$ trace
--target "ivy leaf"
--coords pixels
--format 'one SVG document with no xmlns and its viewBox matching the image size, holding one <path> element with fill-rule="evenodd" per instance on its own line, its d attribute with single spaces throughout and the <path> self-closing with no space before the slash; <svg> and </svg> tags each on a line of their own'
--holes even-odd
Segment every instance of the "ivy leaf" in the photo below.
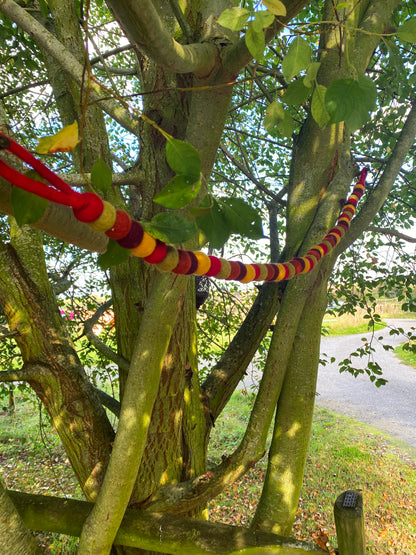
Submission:
<svg viewBox="0 0 416 555">
<path fill-rule="evenodd" d="M 398 38 L 404 41 L 414 43 L 416 42 L 416 18 L 414 17 L 404 22 L 398 29 L 397 34 Z"/>
<path fill-rule="evenodd" d="M 60 131 L 54 135 L 40 138 L 37 145 L 36 152 L 40 154 L 44 154 L 60 152 L 67 152 L 72 150 L 79 143 L 78 132 L 78 125 L 76 121 L 73 124 L 66 126 Z"/>
<path fill-rule="evenodd" d="M 245 42 L 248 49 L 253 58 L 258 59 L 262 57 L 264 52 L 265 46 L 265 39 L 263 29 L 256 29 L 253 22 L 249 22 L 247 31 L 245 35 Z"/>
<path fill-rule="evenodd" d="M 369 112 L 374 110 L 376 106 L 377 92 L 375 83 L 367 76 L 359 75 L 358 80 L 350 79 L 342 79 L 333 81 L 327 90 L 325 97 L 325 105 L 330 117 L 330 123 L 336 123 L 344 120 L 352 132 L 357 129 L 368 120 Z"/>
<path fill-rule="evenodd" d="M 284 4 L 279 0 L 263 0 L 263 4 L 267 7 L 267 9 L 271 12 L 276 16 L 285 16 L 287 12 L 286 13 L 286 8 Z"/>
<path fill-rule="evenodd" d="M 240 198 L 231 197 L 218 199 L 218 202 L 223 210 L 226 219 L 229 225 L 229 230 L 233 233 L 238 234 L 253 239 L 259 239 L 264 237 L 261 218 L 257 210 Z"/>
<path fill-rule="evenodd" d="M 282 63 L 282 69 L 284 77 L 289 81 L 297 74 L 301 71 L 308 68 L 311 62 L 311 56 L 312 52 L 309 43 L 305 40 L 297 36 L 292 42 L 289 47 L 287 54 L 284 57 Z"/>
<path fill-rule="evenodd" d="M 312 116 L 321 128 L 323 128 L 328 124 L 330 120 L 330 116 L 326 108 L 325 101 L 326 92 L 327 90 L 325 86 L 321 85 L 317 85 L 312 96 L 311 109 Z"/>
<path fill-rule="evenodd" d="M 305 86 L 308 87 L 312 87 L 315 83 L 315 82 L 319 68 L 320 68 L 321 62 L 312 62 L 308 67 L 306 73 L 306 74 L 303 80 Z"/>
<path fill-rule="evenodd" d="M 105 270 L 112 266 L 120 264 L 124 262 L 128 259 L 130 255 L 130 251 L 122 247 L 113 239 L 109 239 L 106 252 L 98 256 L 98 264 L 102 270 Z"/>
<path fill-rule="evenodd" d="M 247 22 L 250 12 L 244 8 L 235 7 L 224 10 L 220 15 L 217 21 L 220 25 L 233 31 L 239 31 L 243 29 Z"/>
<path fill-rule="evenodd" d="M 194 181 L 186 175 L 176 175 L 153 199 L 153 201 L 167 208 L 174 209 L 178 209 L 187 205 L 195 199 L 200 189 L 201 181 Z"/>
<path fill-rule="evenodd" d="M 21 227 L 26 224 L 31 224 L 40 220 L 49 204 L 47 200 L 32 193 L 26 191 L 13 185 L 11 192 L 11 202 L 13 209 L 13 214 L 17 224 Z"/>
<path fill-rule="evenodd" d="M 274 20 L 274 16 L 271 12 L 267 10 L 262 10 L 264 11 L 259 11 L 255 13 L 254 21 L 253 19 L 251 23 L 256 31 L 257 32 L 261 32 L 263 29 L 268 27 L 273 24 Z"/>
<path fill-rule="evenodd" d="M 267 107 L 266 114 L 264 121 L 264 126 L 269 133 L 276 127 L 281 134 L 286 137 L 290 137 L 292 135 L 295 128 L 295 123 L 293 119 L 290 115 L 284 108 L 280 101 L 275 101 Z"/>
<path fill-rule="evenodd" d="M 146 231 L 155 238 L 171 244 L 181 243 L 191 238 L 197 231 L 195 223 L 175 214 L 168 212 L 163 212 L 154 216 L 150 222 L 141 222 Z"/>
<path fill-rule="evenodd" d="M 110 189 L 112 182 L 112 173 L 110 169 L 107 165 L 102 158 L 98 158 L 94 164 L 91 170 L 91 180 L 95 188 L 100 191 L 104 193 Z"/>
<path fill-rule="evenodd" d="M 283 95 L 281 99 L 283 103 L 295 106 L 299 106 L 303 104 L 307 100 L 311 93 L 311 88 L 304 85 L 304 80 L 298 79 L 289 84 Z"/>
<path fill-rule="evenodd" d="M 206 214 L 196 218 L 196 222 L 200 230 L 201 229 L 211 246 L 216 249 L 220 249 L 225 244 L 229 237 L 231 232 L 228 222 L 226 219 L 223 211 L 217 200 L 213 199 L 213 204 L 211 210 Z"/>
<path fill-rule="evenodd" d="M 173 138 L 168 138 L 166 145 L 166 154 L 168 163 L 172 170 L 177 174 L 181 174 L 187 176 L 195 181 L 199 180 L 201 169 L 201 160 L 199 152 L 189 143 Z"/>
</svg>

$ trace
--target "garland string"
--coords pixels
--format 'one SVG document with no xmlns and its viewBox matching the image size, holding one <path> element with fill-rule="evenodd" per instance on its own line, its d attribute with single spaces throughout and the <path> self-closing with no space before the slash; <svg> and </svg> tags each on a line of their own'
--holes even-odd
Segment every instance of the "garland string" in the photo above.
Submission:
<svg viewBox="0 0 416 555">
<path fill-rule="evenodd" d="M 0 149 L 6 149 L 32 167 L 48 184 L 34 180 L 12 168 L 0 159 L 0 175 L 13 185 L 53 202 L 71 207 L 76 219 L 89 225 L 92 229 L 105 234 L 110 238 L 116 240 L 120 246 L 130 250 L 132 254 L 143 259 L 148 263 L 156 265 L 161 271 L 191 275 L 203 275 L 217 279 L 232 280 L 247 283 L 254 281 L 281 281 L 290 279 L 299 274 L 304 274 L 312 271 L 316 264 L 336 246 L 348 230 L 358 202 L 364 193 L 367 169 L 363 167 L 360 177 L 339 216 L 335 225 L 318 245 L 313 246 L 303 257 L 295 257 L 284 263 L 246 263 L 220 258 L 197 251 L 179 249 L 149 235 L 138 220 L 132 220 L 125 211 L 116 209 L 111 203 L 102 200 L 96 193 L 80 193 L 72 189 L 69 185 L 23 147 L 0 132 Z"/>
</svg>

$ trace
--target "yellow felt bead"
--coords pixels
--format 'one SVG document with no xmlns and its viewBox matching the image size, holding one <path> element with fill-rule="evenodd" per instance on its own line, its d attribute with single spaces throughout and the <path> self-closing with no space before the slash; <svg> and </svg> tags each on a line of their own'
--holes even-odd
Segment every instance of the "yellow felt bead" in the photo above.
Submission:
<svg viewBox="0 0 416 555">
<path fill-rule="evenodd" d="M 230 263 L 226 260 L 222 258 L 220 258 L 221 264 L 221 269 L 215 277 L 217 279 L 227 279 L 231 273 L 231 267 Z"/>
<path fill-rule="evenodd" d="M 157 264 L 158 269 L 162 271 L 168 272 L 174 269 L 177 265 L 179 261 L 179 254 L 176 248 L 168 245 L 167 250 L 167 254 L 163 261 Z"/>
<path fill-rule="evenodd" d="M 198 275 L 202 275 L 206 273 L 210 269 L 211 265 L 211 261 L 209 257 L 204 253 L 200 251 L 195 251 L 194 254 L 198 261 L 198 265 L 196 271 L 195 269 L 194 274 Z"/>
<path fill-rule="evenodd" d="M 311 269 L 311 263 L 309 259 L 305 257 L 302 258 L 302 259 L 305 263 L 305 267 L 300 273 L 304 274 L 309 272 Z"/>
<path fill-rule="evenodd" d="M 142 240 L 138 246 L 131 249 L 132 254 L 138 257 L 143 258 L 152 254 L 156 247 L 156 240 L 152 237 L 144 230 Z"/>
<path fill-rule="evenodd" d="M 272 281 L 281 281 L 283 280 L 286 273 L 285 266 L 282 266 L 284 265 L 279 263 L 274 265 L 278 267 L 278 272 L 274 280 Z"/>
<path fill-rule="evenodd" d="M 248 264 L 245 265 L 245 266 L 247 270 L 246 276 L 242 279 L 239 281 L 242 283 L 248 283 L 254 280 L 256 272 L 254 267 L 252 265 Z"/>
<path fill-rule="evenodd" d="M 103 211 L 97 220 L 88 224 L 91 228 L 95 230 L 100 232 L 104 232 L 110 229 L 114 226 L 116 219 L 116 210 L 114 206 L 107 201 L 103 201 Z"/>
</svg>

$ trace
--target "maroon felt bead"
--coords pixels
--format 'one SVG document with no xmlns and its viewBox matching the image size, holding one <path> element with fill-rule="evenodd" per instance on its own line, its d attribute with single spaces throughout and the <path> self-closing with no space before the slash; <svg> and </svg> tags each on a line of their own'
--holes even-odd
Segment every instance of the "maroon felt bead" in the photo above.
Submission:
<svg viewBox="0 0 416 555">
<path fill-rule="evenodd" d="M 303 258 L 299 257 L 296 257 L 292 259 L 291 262 L 295 268 L 296 274 L 296 275 L 300 273 L 304 270 L 306 266 L 305 261 Z"/>
<path fill-rule="evenodd" d="M 277 265 L 273 264 L 265 264 L 266 267 L 268 271 L 268 273 L 265 279 L 265 281 L 274 281 L 277 276 L 279 272 L 279 268 Z"/>
<path fill-rule="evenodd" d="M 135 220 L 132 220 L 130 229 L 127 235 L 122 238 L 117 240 L 120 246 L 127 249 L 132 249 L 138 246 L 141 242 L 143 238 L 143 228 L 139 222 Z"/>
<path fill-rule="evenodd" d="M 198 267 L 199 261 L 198 263 L 198 259 L 194 253 L 195 252 L 189 251 L 187 251 L 190 257 L 191 263 L 190 267 L 186 273 L 187 275 L 191 275 L 194 274 Z"/>
</svg>

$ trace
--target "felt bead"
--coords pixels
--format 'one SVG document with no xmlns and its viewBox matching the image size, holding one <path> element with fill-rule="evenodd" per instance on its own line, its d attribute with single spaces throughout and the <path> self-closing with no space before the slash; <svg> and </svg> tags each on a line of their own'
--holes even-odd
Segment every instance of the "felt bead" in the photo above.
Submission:
<svg viewBox="0 0 416 555">
<path fill-rule="evenodd" d="M 307 252 L 306 256 L 310 256 L 314 257 L 315 260 L 318 261 L 321 259 L 324 254 L 322 248 L 318 246 L 316 246 L 312 248 Z"/>
<path fill-rule="evenodd" d="M 248 283 L 255 280 L 256 278 L 256 269 L 254 264 L 247 264 L 246 267 L 246 274 L 244 278 L 240 279 L 241 283 Z"/>
<path fill-rule="evenodd" d="M 310 259 L 309 258 L 305 256 L 304 258 L 303 256 L 304 265 L 305 265 L 303 270 L 300 272 L 303 274 L 309 273 L 312 268 Z"/>
<path fill-rule="evenodd" d="M 231 266 L 230 262 L 222 258 L 220 258 L 221 265 L 221 269 L 220 270 L 216 275 L 215 277 L 218 279 L 227 279 L 231 272 Z"/>
<path fill-rule="evenodd" d="M 144 230 L 141 242 L 136 246 L 131 249 L 132 254 L 140 258 L 145 258 L 153 253 L 156 247 L 156 240 L 145 231 Z"/>
<path fill-rule="evenodd" d="M 140 244 L 143 238 L 144 231 L 143 228 L 139 222 L 132 219 L 130 229 L 128 233 L 125 237 L 118 239 L 117 241 L 122 248 L 130 249 L 134 248 Z"/>
<path fill-rule="evenodd" d="M 267 267 L 268 273 L 265 279 L 265 281 L 274 281 L 274 280 L 277 275 L 279 271 L 278 265 L 276 264 L 266 264 L 265 266 Z"/>
<path fill-rule="evenodd" d="M 89 223 L 93 222 L 99 218 L 103 211 L 104 206 L 102 200 L 99 196 L 94 193 L 87 192 L 80 195 L 80 196 L 84 203 L 79 207 L 73 209 L 74 216 L 77 220 L 85 223 Z"/>
<path fill-rule="evenodd" d="M 200 251 L 197 251 L 193 253 L 196 257 L 198 262 L 198 265 L 194 273 L 197 275 L 202 275 L 206 274 L 209 270 L 211 266 L 211 260 L 208 255 Z"/>
<path fill-rule="evenodd" d="M 277 271 L 275 274 L 273 282 L 274 281 L 282 281 L 284 280 L 286 275 L 287 275 L 287 269 L 285 265 L 281 263 L 278 263 L 277 265 L 276 263 Z"/>
<path fill-rule="evenodd" d="M 303 272 L 305 268 L 305 262 L 303 258 L 301 257 L 295 257 L 290 261 L 295 268 L 296 275 L 302 273 L 304 273 Z"/>
<path fill-rule="evenodd" d="M 178 251 L 175 247 L 167 245 L 167 253 L 165 257 L 162 261 L 157 264 L 158 269 L 162 271 L 169 272 L 173 270 L 177 265 L 179 261 L 179 255 Z"/>
<path fill-rule="evenodd" d="M 285 278 L 286 279 L 288 280 L 292 278 L 296 275 L 296 269 L 294 265 L 290 262 L 289 262 L 285 264 L 287 266 L 288 272 Z"/>
<path fill-rule="evenodd" d="M 256 281 L 265 281 L 267 277 L 268 273 L 268 269 L 266 265 L 267 264 L 260 264 L 256 265 L 258 266 L 260 270 L 259 274 L 256 279 Z"/>
<path fill-rule="evenodd" d="M 221 270 L 221 260 L 217 257 L 210 255 L 208 256 L 211 264 L 210 269 L 204 274 L 208 277 L 212 277 L 217 276 L 217 275 Z"/>
<path fill-rule="evenodd" d="M 102 232 L 112 229 L 116 220 L 116 210 L 114 206 L 107 201 L 103 201 L 103 211 L 101 215 L 100 215 L 98 219 L 88 224 L 91 228 L 97 231 Z"/>
<path fill-rule="evenodd" d="M 125 237 L 129 233 L 132 223 L 132 221 L 130 217 L 125 211 L 121 210 L 116 210 L 116 219 L 113 227 L 105 232 L 108 237 L 115 240 L 121 239 Z"/>
<path fill-rule="evenodd" d="M 187 272 L 186 273 L 187 275 L 191 275 L 195 273 L 195 271 L 198 267 L 198 260 L 193 251 L 187 251 L 191 261 L 191 264 Z"/>
<path fill-rule="evenodd" d="M 238 261 L 230 261 L 231 269 L 230 275 L 225 279 L 229 280 L 233 280 L 240 281 L 240 279 L 244 278 L 247 272 L 245 265 L 242 262 Z"/>
<path fill-rule="evenodd" d="M 149 255 L 143 258 L 148 263 L 153 264 L 157 264 L 163 261 L 166 257 L 168 248 L 166 244 L 158 239 L 156 241 L 156 246 L 153 252 Z"/>
<path fill-rule="evenodd" d="M 312 271 L 314 268 L 317 262 L 317 261 L 313 256 L 309 256 L 308 253 L 305 257 L 309 264 L 309 270 L 307 271 Z"/>
<path fill-rule="evenodd" d="M 323 241 L 323 242 L 316 246 L 315 248 L 321 250 L 322 252 L 322 256 L 324 256 L 328 253 L 331 248 L 331 246 L 330 244 Z"/>
<path fill-rule="evenodd" d="M 179 258 L 177 266 L 173 269 L 172 270 L 173 273 L 178 274 L 186 274 L 190 268 L 191 266 L 192 261 L 190 255 L 188 251 L 182 249 L 178 249 Z"/>
</svg>

